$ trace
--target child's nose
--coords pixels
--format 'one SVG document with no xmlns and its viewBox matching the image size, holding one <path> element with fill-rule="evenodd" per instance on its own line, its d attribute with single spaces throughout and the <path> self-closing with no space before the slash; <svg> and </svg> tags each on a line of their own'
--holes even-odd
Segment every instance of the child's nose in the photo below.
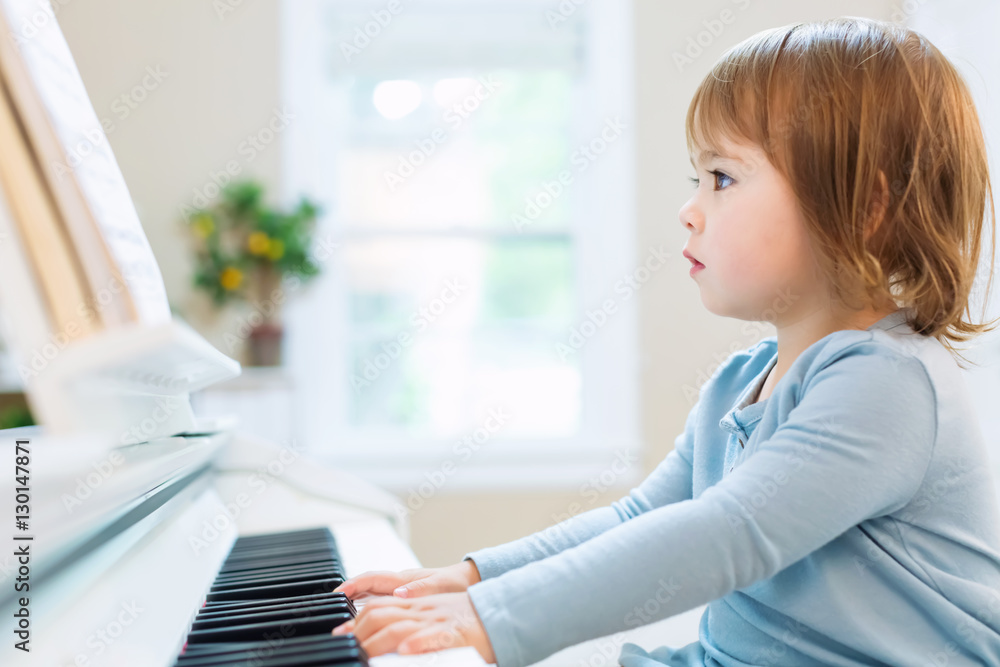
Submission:
<svg viewBox="0 0 1000 667">
<path fill-rule="evenodd" d="M 694 202 L 694 196 L 680 208 L 678 214 L 680 222 L 685 229 L 692 232 L 699 231 L 703 222 L 703 217 L 700 211 Z"/>
</svg>

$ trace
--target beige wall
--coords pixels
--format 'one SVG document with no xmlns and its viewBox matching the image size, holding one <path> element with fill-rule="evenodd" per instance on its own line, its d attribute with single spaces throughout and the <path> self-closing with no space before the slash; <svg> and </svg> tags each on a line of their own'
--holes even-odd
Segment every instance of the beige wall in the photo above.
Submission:
<svg viewBox="0 0 1000 667">
<path fill-rule="evenodd" d="M 127 2 L 123 0 L 71 0 L 58 15 L 99 116 L 112 118 L 116 125 L 109 137 L 160 263 L 170 298 L 218 347 L 225 320 L 196 320 L 190 309 L 201 303 L 190 294 L 188 251 L 178 222 L 180 206 L 191 201 L 193 189 L 207 184 L 210 172 L 224 169 L 228 160 L 238 160 L 244 173 L 257 175 L 277 189 L 280 175 L 280 148 L 276 143 L 249 162 L 237 150 L 246 135 L 264 126 L 279 103 L 278 8 L 273 0 L 244 1 L 220 20 L 211 4 L 202 0 Z M 695 3 L 660 0 L 635 0 L 638 249 L 661 244 L 678 252 L 687 239 L 676 214 L 687 195 L 689 169 L 682 127 L 689 98 L 711 64 L 725 49 L 757 31 L 795 21 L 849 15 L 889 18 L 898 7 L 888 0 L 840 0 L 815 4 L 790 0 Z M 644 466 L 647 473 L 669 452 L 692 404 L 690 394 L 728 354 L 774 332 L 707 313 L 683 263 L 676 262 L 665 280 L 653 281 L 641 293 L 642 428 L 647 449 Z M 573 491 L 556 493 L 449 495 L 434 496 L 412 518 L 413 549 L 424 564 L 434 566 L 456 561 L 467 551 L 512 539 L 547 526 L 581 497 Z M 162 67 L 168 77 L 123 121 L 115 115 L 113 101 L 139 83 L 147 66 Z M 673 58 L 710 20 L 731 18 L 692 64 L 678 71 Z M 608 503 L 628 490 L 608 492 L 599 502 Z"/>
<path fill-rule="evenodd" d="M 163 274 L 170 302 L 222 350 L 226 319 L 214 319 L 206 299 L 190 290 L 192 268 L 187 232 L 181 223 L 181 206 L 190 205 L 196 190 L 203 190 L 212 183 L 212 173 L 224 172 L 228 162 L 235 160 L 242 176 L 253 175 L 276 188 L 280 182 L 281 146 L 277 140 L 252 157 L 240 151 L 241 142 L 264 127 L 279 104 L 278 3 L 273 1 L 244 1 L 220 18 L 210 2 L 199 0 L 162 0 L 135 2 L 120 0 L 56 0 L 59 20 L 99 118 L 113 122 L 110 141 Z M 162 81 L 132 108 L 120 99 L 142 83 L 149 67 L 162 73 Z"/>
</svg>

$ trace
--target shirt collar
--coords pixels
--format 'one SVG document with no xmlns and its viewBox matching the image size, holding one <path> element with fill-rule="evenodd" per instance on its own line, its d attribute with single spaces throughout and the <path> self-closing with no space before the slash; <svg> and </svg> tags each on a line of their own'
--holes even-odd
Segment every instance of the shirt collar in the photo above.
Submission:
<svg viewBox="0 0 1000 667">
<path fill-rule="evenodd" d="M 877 329 L 888 330 L 904 325 L 908 327 L 907 318 L 910 309 L 906 308 L 900 308 L 884 317 L 867 328 L 870 330 Z"/>
</svg>

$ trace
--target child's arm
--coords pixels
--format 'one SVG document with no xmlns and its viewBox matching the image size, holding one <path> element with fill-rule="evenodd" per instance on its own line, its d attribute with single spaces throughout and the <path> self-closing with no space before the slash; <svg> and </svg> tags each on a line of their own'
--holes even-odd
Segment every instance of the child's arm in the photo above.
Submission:
<svg viewBox="0 0 1000 667">
<path fill-rule="evenodd" d="M 738 466 L 694 499 L 665 505 L 619 525 L 558 554 L 473 585 L 467 590 L 492 644 L 499 665 L 514 667 L 533 663 L 569 645 L 650 623 L 702 605 L 773 575 L 868 519 L 892 513 L 906 506 L 923 481 L 934 447 L 937 424 L 935 391 L 921 362 L 870 341 L 850 347 L 806 382 L 800 401 L 772 436 Z"/>
<path fill-rule="evenodd" d="M 684 431 L 675 441 L 675 448 L 646 479 L 626 496 L 606 507 L 596 508 L 526 537 L 499 546 L 482 549 L 465 555 L 460 563 L 442 568 L 422 568 L 399 571 L 368 571 L 352 577 L 336 588 L 334 592 L 343 592 L 353 599 L 362 595 L 397 595 L 409 597 L 466 590 L 468 586 L 506 571 L 562 551 L 646 511 L 670 503 L 691 498 L 692 489 L 692 440 L 697 403 L 689 413 Z"/>
<path fill-rule="evenodd" d="M 638 487 L 634 488 L 625 496 L 609 505 L 573 515 L 568 519 L 535 533 L 511 542 L 468 553 L 462 559 L 474 561 L 483 581 L 508 571 L 551 556 L 582 543 L 648 511 L 692 498 L 693 436 L 698 406 L 697 402 L 689 412 L 684 430 L 675 440 L 675 447 Z"/>
</svg>

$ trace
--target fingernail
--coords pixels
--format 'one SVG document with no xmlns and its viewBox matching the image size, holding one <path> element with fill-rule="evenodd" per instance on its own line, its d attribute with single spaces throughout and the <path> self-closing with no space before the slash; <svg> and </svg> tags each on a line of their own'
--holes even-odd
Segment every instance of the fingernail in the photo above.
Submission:
<svg viewBox="0 0 1000 667">
<path fill-rule="evenodd" d="M 406 597 L 407 595 L 407 587 L 406 589 L 405 585 L 394 590 L 394 595 L 401 597 Z"/>
</svg>

